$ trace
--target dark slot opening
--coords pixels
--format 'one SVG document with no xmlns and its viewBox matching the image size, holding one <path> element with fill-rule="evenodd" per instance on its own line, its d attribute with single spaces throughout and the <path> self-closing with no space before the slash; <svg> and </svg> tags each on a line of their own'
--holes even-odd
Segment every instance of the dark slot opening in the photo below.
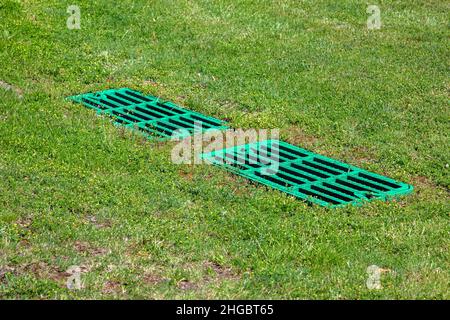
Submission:
<svg viewBox="0 0 450 320">
<path fill-rule="evenodd" d="M 364 173 L 359 173 L 358 175 L 361 177 L 371 180 L 378 183 L 386 185 L 393 188 L 400 188 L 400 186 L 396 184 L 392 183 L 388 181 L 383 180 L 376 177 L 371 176 Z"/>
<path fill-rule="evenodd" d="M 333 189 L 345 194 L 349 195 L 353 197 L 358 197 L 353 193 L 355 192 L 350 191 L 345 189 L 332 184 L 330 184 L 326 182 L 324 182 L 323 185 L 331 189 Z"/>
<path fill-rule="evenodd" d="M 103 99 L 99 99 L 99 102 L 108 106 L 112 108 L 118 108 L 120 107 L 108 101 Z"/>
<path fill-rule="evenodd" d="M 318 180 L 314 178 L 300 173 L 289 169 L 284 167 L 281 167 L 280 170 L 281 170 L 295 176 L 303 178 L 309 181 L 315 181 Z"/>
<path fill-rule="evenodd" d="M 304 194 L 309 195 L 324 201 L 327 202 L 329 202 L 333 204 L 339 204 L 341 203 L 337 201 L 321 195 L 319 194 L 317 194 L 311 191 L 302 189 L 303 188 L 298 188 L 298 191 Z"/>
<path fill-rule="evenodd" d="M 296 159 L 296 157 L 288 154 L 284 152 L 280 152 L 280 150 L 275 148 L 268 148 L 265 146 L 260 146 L 260 150 L 261 149 L 265 151 L 265 155 L 263 152 L 263 156 L 268 157 L 270 157 L 272 153 L 273 154 L 277 154 L 290 160 Z M 256 149 L 251 149 L 254 150 L 257 152 Z M 261 151 L 259 151 L 259 154 L 261 154 Z"/>
<path fill-rule="evenodd" d="M 336 175 L 340 174 L 340 172 L 335 171 L 319 165 L 313 163 L 308 161 L 303 161 L 303 163 L 320 170 L 327 172 L 331 174 Z"/>
<path fill-rule="evenodd" d="M 130 102 L 122 100 L 110 95 L 105 95 L 107 98 L 120 104 L 123 106 L 127 106 L 131 104 Z"/>
<path fill-rule="evenodd" d="M 346 181 L 345 181 L 338 179 L 337 178 L 336 183 L 337 183 L 359 191 L 366 191 L 370 192 L 373 191 L 367 188 L 361 187 L 357 185 L 355 185 Z"/>
<path fill-rule="evenodd" d="M 354 171 L 349 168 L 344 167 L 342 166 L 328 161 L 315 157 L 314 159 L 315 161 L 328 166 L 345 172 L 349 172 Z"/>
<path fill-rule="evenodd" d="M 130 95 L 143 101 L 147 102 L 152 101 L 152 100 L 142 95 L 134 93 L 134 92 L 128 90 L 124 91 L 129 95 Z"/>
<path fill-rule="evenodd" d="M 276 150 L 272 149 L 272 154 L 277 154 L 277 151 L 278 151 L 278 154 L 283 157 L 288 159 L 291 160 L 295 159 L 295 156 L 290 155 L 284 152 L 280 152 L 279 150 Z"/>
<path fill-rule="evenodd" d="M 132 122 L 139 122 L 139 120 L 131 117 L 129 115 L 121 113 L 116 111 L 112 111 L 113 114 L 120 117 Z"/>
<path fill-rule="evenodd" d="M 265 172 L 270 175 L 275 175 L 276 173 L 276 171 L 270 168 L 265 168 Z"/>
<path fill-rule="evenodd" d="M 299 185 L 304 184 L 304 181 L 299 180 L 293 177 L 286 175 L 282 173 L 279 172 L 275 175 L 286 180 L 290 181 Z"/>
<path fill-rule="evenodd" d="M 242 170 L 246 170 L 247 168 L 242 165 L 244 162 L 242 160 L 238 163 L 235 158 L 234 155 L 227 153 L 225 153 L 225 157 L 232 159 L 233 162 L 231 163 L 227 162 L 226 159 L 223 160 L 225 164 L 227 164 L 238 168 Z"/>
<path fill-rule="evenodd" d="M 154 105 L 148 105 L 147 107 L 156 111 L 162 113 L 166 115 L 171 116 L 176 115 L 172 112 L 168 111 L 165 109 L 158 107 Z"/>
<path fill-rule="evenodd" d="M 183 123 L 173 119 L 168 119 L 168 121 L 183 128 L 189 129 L 193 129 L 193 126 L 189 125 L 190 124 Z"/>
<path fill-rule="evenodd" d="M 178 108 L 176 107 L 170 106 L 165 104 L 158 101 L 156 104 L 160 107 L 164 109 L 167 109 L 174 112 L 179 114 L 183 114 L 187 112 L 186 111 Z"/>
<path fill-rule="evenodd" d="M 267 180 L 282 186 L 287 187 L 291 186 L 293 185 L 289 183 L 278 179 L 270 175 L 264 175 L 259 172 L 255 172 L 254 174 L 259 177 L 264 178 L 262 179 Z"/>
<path fill-rule="evenodd" d="M 259 158 L 257 158 L 254 156 L 252 156 L 252 159 L 256 160 L 260 165 L 260 166 L 267 165 L 271 165 L 274 163 L 278 162 L 278 163 L 283 161 L 285 160 L 281 160 L 278 156 L 270 155 L 265 154 L 260 152 L 258 153 L 257 149 L 253 148 L 250 148 L 250 152 L 251 151 Z"/>
<path fill-rule="evenodd" d="M 359 179 L 351 176 L 348 176 L 347 179 L 350 180 L 354 181 L 359 183 L 373 188 L 379 190 L 383 191 L 387 191 L 390 190 L 384 187 L 379 186 L 366 181 L 366 180 Z"/>
<path fill-rule="evenodd" d="M 133 103 L 141 103 L 141 101 L 139 101 L 128 96 L 122 94 L 118 92 L 114 93 L 119 97 L 125 100 L 129 101 Z"/>
<path fill-rule="evenodd" d="M 215 122 L 193 114 L 191 114 L 190 117 L 196 120 L 198 120 L 211 125 L 214 126 L 219 126 L 221 125 L 220 122 Z"/>
<path fill-rule="evenodd" d="M 244 164 L 249 166 L 253 168 L 255 168 L 260 167 L 256 164 L 253 164 L 237 155 L 232 154 L 228 153 L 226 153 L 225 156 L 230 159 L 232 159 L 234 163 L 240 164 Z"/>
<path fill-rule="evenodd" d="M 126 113 L 134 116 L 135 117 L 142 119 L 146 121 L 153 120 L 153 118 L 150 118 L 141 114 L 137 113 L 133 110 L 123 110 L 123 112 L 127 112 Z"/>
<path fill-rule="evenodd" d="M 305 154 L 296 150 L 288 148 L 282 145 L 279 145 L 279 149 L 283 150 L 284 151 L 289 152 L 298 156 L 305 157 L 308 155 L 306 154 Z"/>
<path fill-rule="evenodd" d="M 108 109 L 108 108 L 102 105 L 92 101 L 85 98 L 80 99 L 85 103 L 91 106 L 104 110 Z"/>
<path fill-rule="evenodd" d="M 314 175 L 318 176 L 322 178 L 328 178 L 329 176 L 320 172 L 318 172 L 314 170 L 298 165 L 294 163 L 291 163 L 291 167 L 295 168 L 299 170 L 307 172 Z"/>
<path fill-rule="evenodd" d="M 245 159 L 245 163 L 251 165 L 253 166 L 251 167 L 260 167 L 263 165 L 257 160 L 259 159 L 255 156 L 249 153 L 245 152 L 245 150 L 241 150 L 241 152 L 239 152 L 238 151 L 237 156 L 243 157 Z"/>
<path fill-rule="evenodd" d="M 247 160 L 245 160 L 245 164 L 253 168 L 258 168 L 262 166 L 253 162 L 251 162 Z"/>
<path fill-rule="evenodd" d="M 248 154 L 247 157 L 249 161 L 252 160 L 250 161 L 256 164 L 259 164 L 258 158 L 252 155 Z"/>
<path fill-rule="evenodd" d="M 333 192 L 326 189 L 324 189 L 314 185 L 311 185 L 311 189 L 313 189 L 320 192 L 327 194 L 335 198 L 337 198 L 347 202 L 352 201 L 352 199 L 341 195 L 339 194 L 333 193 Z"/>
<path fill-rule="evenodd" d="M 192 124 L 193 127 L 195 122 L 191 119 L 185 117 L 181 117 L 178 119 L 180 119 L 191 124 Z M 209 126 L 209 125 L 202 123 L 202 127 L 207 128 L 207 129 L 212 127 Z"/>
<path fill-rule="evenodd" d="M 234 162 L 232 163 L 236 163 L 236 156 L 232 154 L 227 153 L 223 154 L 225 155 L 225 157 L 230 159 Z"/>
<path fill-rule="evenodd" d="M 159 121 L 155 123 L 157 124 L 157 125 L 165 127 L 171 129 L 173 131 L 177 129 L 177 128 L 168 124 L 164 122 Z"/>
<path fill-rule="evenodd" d="M 158 114 L 153 112 L 148 109 L 145 109 L 140 107 L 136 107 L 135 109 L 140 112 L 147 114 L 155 118 L 160 119 L 158 118 L 163 118 L 164 116 Z"/>
<path fill-rule="evenodd" d="M 156 126 L 151 124 L 146 124 L 145 126 L 150 129 L 170 135 L 172 134 L 172 131 L 162 128 Z"/>
</svg>

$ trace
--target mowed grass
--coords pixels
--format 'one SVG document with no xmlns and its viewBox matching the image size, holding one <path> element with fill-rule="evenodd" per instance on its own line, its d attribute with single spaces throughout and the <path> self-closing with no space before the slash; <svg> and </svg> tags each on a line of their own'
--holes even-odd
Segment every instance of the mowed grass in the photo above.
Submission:
<svg viewBox="0 0 450 320">
<path fill-rule="evenodd" d="M 0 1 L 0 80 L 22 90 L 22 100 L 15 91 L 0 89 L 0 299 L 175 298 L 392 299 L 449 298 L 449 248 L 449 53 L 448 4 L 444 1 L 298 1 L 96 1 Z M 173 143 L 153 142 L 119 128 L 89 110 L 65 100 L 68 95 L 124 86 L 156 95 L 205 114 L 229 120 L 235 128 L 280 128 L 284 140 L 308 149 L 414 185 L 415 193 L 399 200 L 331 210 L 307 204 L 210 166 L 175 165 L 169 160 Z M 367 4 L 378 4 L 381 10 L 382 30 L 367 30 Z M 383 268 L 380 290 L 368 290 L 366 268 L 372 264 Z M 66 29 L 67 7 L 74 4 L 81 7 L 81 30 Z M 82 290 L 66 289 L 69 266 L 80 266 Z"/>
</svg>

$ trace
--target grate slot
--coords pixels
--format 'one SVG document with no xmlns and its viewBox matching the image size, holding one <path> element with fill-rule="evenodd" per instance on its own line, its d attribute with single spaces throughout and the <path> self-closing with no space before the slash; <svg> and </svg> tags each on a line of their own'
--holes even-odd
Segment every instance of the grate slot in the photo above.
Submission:
<svg viewBox="0 0 450 320">
<path fill-rule="evenodd" d="M 198 120 L 205 123 L 209 124 L 213 126 L 219 126 L 221 125 L 220 121 L 215 122 L 209 119 L 207 119 L 204 117 L 199 116 L 194 114 L 191 114 L 190 117 L 196 120 Z"/>
<path fill-rule="evenodd" d="M 334 192 L 324 188 L 319 187 L 315 185 L 311 185 L 311 189 L 315 190 L 328 195 L 332 196 L 333 198 L 337 198 L 346 202 L 349 202 L 353 200 L 337 192 Z"/>
<path fill-rule="evenodd" d="M 291 148 L 288 148 L 281 144 L 279 144 L 279 149 L 290 153 L 297 156 L 303 157 L 307 157 L 308 155 L 304 153 Z"/>
<path fill-rule="evenodd" d="M 151 130 L 159 132 L 164 134 L 165 135 L 170 137 L 172 134 L 172 130 L 169 130 L 161 126 L 158 123 L 154 122 L 156 123 L 151 123 L 145 124 L 145 127 Z"/>
<path fill-rule="evenodd" d="M 234 158 L 233 155 L 229 154 L 225 154 L 225 155 L 226 156 L 222 158 L 222 162 L 227 165 L 229 165 L 238 168 L 242 170 L 246 170 L 250 168 L 246 167 L 241 163 L 237 163 Z M 227 162 L 225 158 L 226 157 L 231 159 L 234 161 L 232 162 Z"/>
<path fill-rule="evenodd" d="M 323 185 L 328 188 L 331 189 L 338 191 L 341 193 L 354 197 L 357 197 L 354 191 L 352 191 L 343 187 L 336 186 L 336 185 L 325 182 L 324 181 Z"/>
<path fill-rule="evenodd" d="M 250 162 L 258 165 L 258 167 L 265 165 L 267 163 L 263 163 L 261 158 L 263 158 L 263 156 L 250 152 L 252 151 L 251 149 L 247 150 L 244 149 L 244 150 L 239 151 L 237 154 L 241 155 L 243 157 L 248 161 Z"/>
<path fill-rule="evenodd" d="M 119 106 L 128 106 L 132 103 L 130 103 L 124 100 L 120 99 L 117 98 L 111 95 L 107 94 L 104 95 L 108 98 L 108 99 L 113 101 L 119 104 L 121 105 Z"/>
<path fill-rule="evenodd" d="M 177 114 L 177 113 L 170 111 L 164 108 L 162 108 L 158 105 L 154 103 L 152 103 L 148 105 L 151 110 L 156 111 L 167 116 L 173 116 Z"/>
<path fill-rule="evenodd" d="M 257 164 L 261 164 L 258 158 L 252 155 L 248 154 L 247 157 L 248 160 L 250 161 L 250 160 Z"/>
<path fill-rule="evenodd" d="M 159 126 L 164 127 L 169 129 L 173 131 L 170 132 L 176 131 L 174 130 L 180 129 L 167 123 L 162 121 L 158 121 L 154 123 L 158 125 Z"/>
<path fill-rule="evenodd" d="M 289 182 L 279 179 L 276 178 L 272 175 L 263 175 L 263 174 L 259 172 L 255 172 L 254 174 L 259 177 L 277 184 L 281 186 L 286 187 L 293 186 L 293 184 Z"/>
<path fill-rule="evenodd" d="M 259 151 L 255 148 L 250 148 L 251 151 L 255 153 L 260 157 L 267 159 L 267 161 L 274 161 L 283 162 L 291 160 L 293 160 L 296 158 L 291 158 L 291 156 L 285 157 L 285 154 L 283 153 L 272 152 L 272 149 L 268 149 L 264 146 L 260 146 L 260 150 L 261 149 L 266 151 L 262 152 Z M 272 158 L 270 158 L 274 155 L 276 155 Z"/>
<path fill-rule="evenodd" d="M 309 168 L 295 163 L 291 163 L 291 167 L 292 167 L 301 171 L 306 172 L 319 177 L 322 178 L 327 178 L 330 176 L 320 172 L 316 171 Z"/>
<path fill-rule="evenodd" d="M 314 197 L 326 202 L 332 203 L 332 204 L 336 205 L 341 203 L 341 201 L 334 199 L 330 197 L 327 197 L 323 195 L 316 193 L 312 191 L 301 188 L 296 189 L 301 193 L 302 193 L 306 195 Z"/>
<path fill-rule="evenodd" d="M 140 107 L 137 107 L 134 109 L 144 114 L 146 114 L 153 117 L 155 119 L 165 118 L 163 117 L 165 116 L 156 112 L 154 112 L 149 109 L 145 109 Z"/>
<path fill-rule="evenodd" d="M 121 119 L 123 119 L 129 122 L 129 123 L 133 123 L 140 122 L 140 120 L 129 115 L 125 114 L 115 111 L 111 111 L 111 113 Z"/>
<path fill-rule="evenodd" d="M 165 102 L 163 103 L 158 100 L 156 100 L 155 105 L 165 110 L 168 110 L 177 114 L 185 114 L 187 110 L 186 110 L 175 105 L 169 102 Z M 189 112 L 192 113 L 194 112 Z"/>
<path fill-rule="evenodd" d="M 255 162 L 248 160 L 250 159 L 244 159 L 244 164 L 251 167 L 252 168 L 257 168 L 261 167 L 261 165 L 257 163 L 253 163 Z M 243 158 L 238 158 L 241 159 Z"/>
<path fill-rule="evenodd" d="M 397 184 L 384 180 L 378 178 L 364 173 L 358 173 L 358 177 L 359 176 L 363 178 L 371 180 L 379 184 L 382 184 L 392 188 L 400 188 L 401 186 Z"/>
<path fill-rule="evenodd" d="M 224 162 L 223 158 L 218 156 L 215 156 L 214 159 L 219 161 L 219 163 L 223 164 Z"/>
<path fill-rule="evenodd" d="M 138 125 L 137 128 L 140 132 L 143 132 L 151 136 L 160 136 L 169 137 L 171 136 L 163 132 L 165 131 L 157 127 L 149 128 L 150 124 L 146 124 L 143 126 Z"/>
<path fill-rule="evenodd" d="M 268 155 L 274 153 L 278 153 L 278 155 L 288 160 L 292 160 L 297 158 L 296 157 L 285 152 L 280 152 L 280 149 L 278 148 L 269 148 L 265 146 L 260 146 L 261 149 L 266 151 Z M 274 149 L 276 151 L 271 151 Z"/>
<path fill-rule="evenodd" d="M 195 123 L 195 121 L 191 119 L 187 118 L 183 116 L 179 116 L 181 117 L 177 118 L 189 124 L 193 127 L 194 127 Z M 210 125 L 206 125 L 203 123 L 202 122 L 202 126 L 206 128 L 211 128 L 211 126 Z"/>
<path fill-rule="evenodd" d="M 299 185 L 301 185 L 305 183 L 305 181 L 301 180 L 300 180 L 297 178 L 288 174 L 287 172 L 281 173 L 279 172 L 275 175 L 285 180 L 287 180 L 291 182 L 295 183 Z"/>
<path fill-rule="evenodd" d="M 342 166 L 329 161 L 324 160 L 318 157 L 316 157 L 315 156 L 314 161 L 325 165 L 341 171 L 344 172 L 352 172 L 353 170 L 351 168 Z"/>
<path fill-rule="evenodd" d="M 376 191 L 370 188 L 364 187 L 358 184 L 347 182 L 349 181 L 342 181 L 344 180 L 337 179 L 335 182 L 342 185 L 355 190 L 360 191 L 364 191 L 369 192 Z"/>
<path fill-rule="evenodd" d="M 381 186 L 374 183 L 369 182 L 365 180 L 356 178 L 352 176 L 348 176 L 347 179 L 360 184 L 365 185 L 378 190 L 383 191 L 387 191 L 390 189 Z"/>
<path fill-rule="evenodd" d="M 107 100 L 103 99 L 99 99 L 98 101 L 103 104 L 108 106 L 108 107 L 113 109 L 118 108 L 123 106 L 119 106 Z"/>
<path fill-rule="evenodd" d="M 262 166 L 262 165 L 258 160 L 256 157 L 251 156 L 247 154 L 243 154 L 237 153 L 238 156 L 242 159 L 242 157 L 245 161 L 245 164 L 247 164 L 251 166 L 253 168 L 258 168 Z"/>
<path fill-rule="evenodd" d="M 104 106 L 87 98 L 82 98 L 81 101 L 89 106 L 92 106 L 94 108 L 103 110 L 107 110 L 108 108 Z"/>
<path fill-rule="evenodd" d="M 129 102 L 134 104 L 138 104 L 142 102 L 140 101 L 139 101 L 128 96 L 122 94 L 118 92 L 116 94 L 117 97 L 124 99 L 122 100 L 127 100 Z"/>
<path fill-rule="evenodd" d="M 178 121 L 174 119 L 168 119 L 169 122 L 174 124 L 182 128 L 189 129 L 189 130 L 193 130 L 194 128 L 194 126 L 183 122 Z"/>
<path fill-rule="evenodd" d="M 139 112 L 136 108 L 135 110 L 131 109 L 131 110 L 126 109 L 122 109 L 122 112 L 123 110 L 125 114 L 129 114 L 140 119 L 142 120 L 140 121 L 147 121 L 156 120 L 152 117 L 151 119 L 148 114 L 143 114 L 145 113 Z"/>
<path fill-rule="evenodd" d="M 145 102 L 149 102 L 153 100 L 154 99 L 149 99 L 146 97 L 142 95 L 135 92 L 129 90 L 125 90 L 125 92 L 129 95 L 135 97 L 133 98 L 137 98 Z"/>
<path fill-rule="evenodd" d="M 285 167 L 280 167 L 283 171 L 288 173 L 294 176 L 299 177 L 305 179 L 309 181 L 317 181 L 317 178 L 303 173 L 301 173 L 295 170 L 291 170 Z"/>
<path fill-rule="evenodd" d="M 316 169 L 320 170 L 321 172 L 325 172 L 329 173 L 333 175 L 338 175 L 341 173 L 327 168 L 323 166 L 315 164 L 311 162 L 304 160 L 306 161 L 302 161 L 302 164 L 305 164 Z"/>
</svg>

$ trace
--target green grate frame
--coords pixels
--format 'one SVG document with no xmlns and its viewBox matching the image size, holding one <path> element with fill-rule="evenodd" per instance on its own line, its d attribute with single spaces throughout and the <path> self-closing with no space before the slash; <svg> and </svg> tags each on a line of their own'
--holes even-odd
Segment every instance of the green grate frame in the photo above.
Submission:
<svg viewBox="0 0 450 320">
<path fill-rule="evenodd" d="M 349 204 L 356 205 L 361 205 L 369 201 L 378 200 L 388 200 L 413 192 L 413 186 L 365 170 L 300 148 L 279 140 L 265 140 L 201 154 L 204 160 L 252 180 L 274 188 L 314 204 L 333 208 L 345 206 Z M 278 170 L 271 166 L 268 160 L 270 156 L 278 160 Z"/>
<path fill-rule="evenodd" d="M 67 99 L 81 104 L 96 111 L 98 114 L 107 115 L 115 119 L 115 124 L 138 130 L 151 139 L 166 140 L 174 137 L 181 138 L 199 132 L 201 124 L 201 131 L 214 129 L 221 130 L 229 129 L 224 121 L 195 112 L 181 107 L 169 101 L 164 101 L 155 96 L 145 95 L 137 91 L 127 88 L 121 88 L 119 89 L 110 89 L 102 91 L 71 96 Z"/>
</svg>

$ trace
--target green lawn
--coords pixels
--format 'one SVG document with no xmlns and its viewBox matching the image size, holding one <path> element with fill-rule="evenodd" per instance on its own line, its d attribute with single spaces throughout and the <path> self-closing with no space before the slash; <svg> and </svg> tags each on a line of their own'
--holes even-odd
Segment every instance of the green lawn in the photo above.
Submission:
<svg viewBox="0 0 450 320">
<path fill-rule="evenodd" d="M 195 1 L 115 1 L 22 1 L 0 0 L 0 81 L 14 86 L 15 90 L 0 89 L 0 298 L 84 299 L 89 298 L 267 298 L 392 299 L 450 298 L 449 219 L 449 135 L 450 130 L 449 89 L 449 3 L 443 0 L 385 1 Z M 228 120 L 235 128 L 280 128 L 284 140 L 310 150 L 412 184 L 415 188 L 414 194 L 392 202 L 374 202 L 359 208 L 349 207 L 333 210 L 307 204 L 274 190 L 255 185 L 212 166 L 175 165 L 169 160 L 173 143 L 153 142 L 114 126 L 90 110 L 64 100 L 68 95 L 125 86 L 164 98 L 208 115 Z M 81 30 L 70 30 L 66 28 L 67 6 L 75 3 L 81 7 Z M 381 10 L 381 30 L 367 30 L 367 4 L 378 4 Z M 66 289 L 67 269 L 73 265 L 81 266 L 82 290 Z M 367 266 L 382 266 L 381 290 L 367 289 Z"/>
</svg>

